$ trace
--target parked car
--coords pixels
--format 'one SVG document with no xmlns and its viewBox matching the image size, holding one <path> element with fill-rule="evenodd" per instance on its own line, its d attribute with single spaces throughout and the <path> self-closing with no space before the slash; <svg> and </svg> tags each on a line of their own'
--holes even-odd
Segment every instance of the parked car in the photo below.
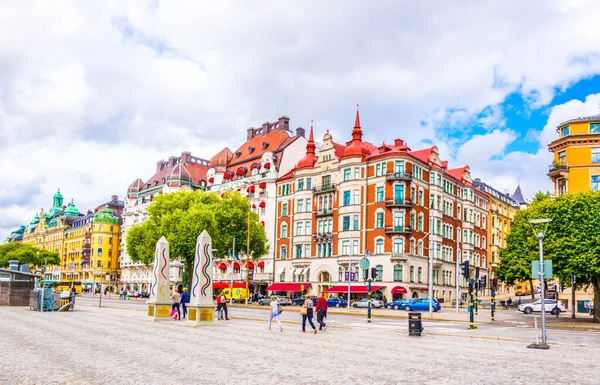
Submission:
<svg viewBox="0 0 600 385">
<path fill-rule="evenodd" d="M 303 305 L 306 298 L 305 296 L 299 296 L 301 297 L 297 297 L 291 300 L 291 305 L 294 306 L 301 306 Z M 318 300 L 318 297 L 314 296 L 309 297 L 312 299 L 315 305 L 316 305 L 316 301 Z"/>
<path fill-rule="evenodd" d="M 552 299 L 545 299 L 545 312 L 549 312 L 554 315 L 557 315 L 561 313 L 566 311 L 565 305 L 560 301 L 556 302 L 556 300 Z M 520 304 L 517 309 L 525 314 L 530 314 L 533 312 L 541 312 L 542 308 L 541 299 L 531 303 Z"/>
<path fill-rule="evenodd" d="M 291 305 L 291 301 L 289 297 L 275 295 L 275 300 L 279 302 L 282 306 L 287 305 Z M 269 305 L 271 301 L 270 296 L 266 296 L 266 297 L 260 299 L 258 302 L 259 305 Z"/>
<path fill-rule="evenodd" d="M 429 298 L 417 298 L 419 299 L 414 299 L 410 301 L 405 304 L 403 310 L 408 311 L 418 310 L 419 311 L 429 311 Z M 439 302 L 435 299 L 433 300 L 432 309 L 435 313 L 436 312 L 441 310 L 441 306 Z"/>
<path fill-rule="evenodd" d="M 367 308 L 368 306 L 368 298 L 364 298 L 359 301 L 353 303 L 352 306 L 355 308 Z M 378 308 L 384 307 L 384 305 L 383 301 L 375 299 L 371 299 L 371 307 Z"/>
<path fill-rule="evenodd" d="M 393 309 L 398 310 L 403 309 L 406 304 L 412 300 L 409 299 L 399 299 L 385 304 L 385 308 Z"/>
<path fill-rule="evenodd" d="M 345 307 L 348 305 L 346 300 L 339 298 L 329 298 L 327 301 L 328 308 L 329 307 Z"/>
</svg>

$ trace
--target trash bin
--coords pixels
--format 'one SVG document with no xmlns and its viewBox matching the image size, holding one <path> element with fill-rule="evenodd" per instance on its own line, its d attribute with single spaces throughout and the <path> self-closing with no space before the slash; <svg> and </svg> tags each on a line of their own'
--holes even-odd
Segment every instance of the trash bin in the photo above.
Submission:
<svg viewBox="0 0 600 385">
<path fill-rule="evenodd" d="M 421 336 L 421 333 L 423 330 L 421 318 L 421 313 L 417 312 L 410 312 L 408 316 L 409 322 L 409 336 Z"/>
</svg>

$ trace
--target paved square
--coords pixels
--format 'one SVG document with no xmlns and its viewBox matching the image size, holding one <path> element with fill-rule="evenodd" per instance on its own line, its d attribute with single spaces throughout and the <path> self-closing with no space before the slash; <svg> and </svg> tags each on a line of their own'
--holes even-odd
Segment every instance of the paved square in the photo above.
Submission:
<svg viewBox="0 0 600 385">
<path fill-rule="evenodd" d="M 359 328 L 331 328 L 317 335 L 300 333 L 298 324 L 285 324 L 283 333 L 266 330 L 266 323 L 242 320 L 223 321 L 215 325 L 197 329 L 186 327 L 181 321 L 149 322 L 143 311 L 81 306 L 74 313 L 37 313 L 19 308 L 0 307 L 1 332 L 0 361 L 0 384 L 308 384 L 425 384 L 436 383 L 509 384 L 532 383 L 598 383 L 597 366 L 600 348 L 569 345 L 553 345 L 549 351 L 527 350 L 524 343 L 468 338 L 437 336 L 410 337 L 405 333 Z M 540 372 L 545 376 L 543 382 L 537 378 Z"/>
</svg>

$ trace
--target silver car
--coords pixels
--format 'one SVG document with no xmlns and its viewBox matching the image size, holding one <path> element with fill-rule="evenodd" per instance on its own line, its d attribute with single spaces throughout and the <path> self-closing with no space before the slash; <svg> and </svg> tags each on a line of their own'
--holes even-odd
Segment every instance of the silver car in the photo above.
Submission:
<svg viewBox="0 0 600 385">
<path fill-rule="evenodd" d="M 358 308 L 368 308 L 368 298 L 364 298 L 359 301 L 353 303 L 351 307 Z M 383 301 L 375 299 L 371 299 L 371 307 L 375 308 L 379 308 L 384 307 L 384 305 Z"/>
<path fill-rule="evenodd" d="M 282 306 L 286 306 L 291 305 L 291 299 L 288 297 L 281 296 L 275 295 L 275 300 L 281 304 Z M 269 305 L 271 301 L 271 296 L 266 296 L 258 301 L 258 304 L 262 306 L 263 305 Z"/>
</svg>

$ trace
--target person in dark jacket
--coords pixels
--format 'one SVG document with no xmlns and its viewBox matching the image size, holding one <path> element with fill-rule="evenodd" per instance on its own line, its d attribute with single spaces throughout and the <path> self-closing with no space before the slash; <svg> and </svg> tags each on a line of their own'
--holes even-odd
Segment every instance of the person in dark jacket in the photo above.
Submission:
<svg viewBox="0 0 600 385">
<path fill-rule="evenodd" d="M 183 292 L 181 296 L 181 304 L 183 312 L 183 318 L 185 319 L 187 315 L 187 305 L 190 301 L 190 295 L 186 286 L 184 289 L 183 287 Z"/>
<path fill-rule="evenodd" d="M 326 318 L 328 305 L 327 304 L 327 300 L 325 299 L 325 295 L 326 294 L 322 293 L 321 297 L 318 299 L 316 307 L 317 317 L 317 321 L 319 324 L 319 331 L 323 331 L 326 330 L 327 326 L 324 321 L 324 318 Z"/>
</svg>

